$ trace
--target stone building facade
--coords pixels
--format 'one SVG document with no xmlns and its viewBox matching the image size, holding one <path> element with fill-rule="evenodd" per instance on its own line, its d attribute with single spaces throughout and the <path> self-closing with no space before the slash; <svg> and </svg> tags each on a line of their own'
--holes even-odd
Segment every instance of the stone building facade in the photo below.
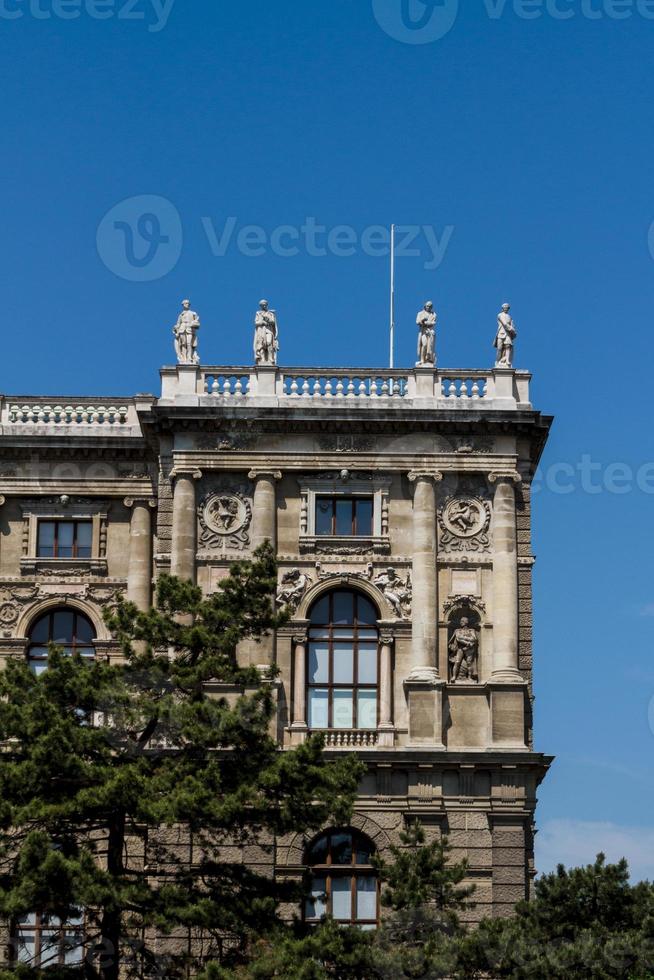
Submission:
<svg viewBox="0 0 654 980">
<path fill-rule="evenodd" d="M 528 896 L 534 874 L 533 843 L 536 792 L 551 760 L 534 750 L 532 736 L 532 572 L 530 487 L 551 423 L 530 405 L 529 374 L 506 367 L 485 371 L 447 372 L 429 365 L 407 370 L 285 369 L 272 364 L 241 368 L 182 364 L 162 369 L 162 395 L 115 399 L 8 396 L 0 398 L 0 656 L 29 657 L 37 670 L 48 638 L 109 658 L 121 656 L 102 620 L 103 608 L 120 593 L 147 609 L 157 576 L 165 571 L 196 581 L 207 593 L 218 588 L 233 559 L 249 557 L 260 542 L 271 540 L 279 560 L 279 605 L 290 608 L 291 620 L 275 634 L 239 651 L 244 663 L 279 666 L 277 734 L 281 748 L 298 744 L 312 731 L 324 731 L 328 753 L 355 753 L 367 762 L 351 827 L 365 847 L 384 852 L 407 822 L 419 817 L 431 835 L 448 833 L 456 858 L 467 856 L 476 889 L 474 916 L 509 914 L 515 902 Z M 311 856 L 311 843 L 297 835 L 276 843 L 272 859 L 278 875 L 299 876 L 307 863 L 334 864 L 333 839 Z M 374 920 L 371 899 L 354 897 L 351 920 Z M 332 878 L 332 911 L 343 906 Z M 315 872 L 323 886 L 328 871 Z"/>
</svg>

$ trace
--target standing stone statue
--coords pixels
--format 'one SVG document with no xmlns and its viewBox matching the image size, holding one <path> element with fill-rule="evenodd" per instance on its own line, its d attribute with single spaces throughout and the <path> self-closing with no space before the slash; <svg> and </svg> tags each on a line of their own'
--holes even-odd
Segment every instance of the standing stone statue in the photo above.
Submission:
<svg viewBox="0 0 654 980">
<path fill-rule="evenodd" d="M 454 684 L 460 679 L 474 681 L 478 680 L 477 658 L 478 652 L 478 638 L 476 630 L 469 626 L 469 619 L 463 616 L 460 620 L 459 628 L 455 630 L 449 643 L 450 659 L 452 666 L 451 680 Z"/>
<path fill-rule="evenodd" d="M 417 324 L 419 328 L 418 343 L 418 361 L 416 366 L 435 366 L 436 361 L 435 352 L 435 332 L 437 319 L 437 315 L 434 310 L 432 301 L 428 301 L 417 315 Z"/>
<path fill-rule="evenodd" d="M 190 309 L 190 301 L 186 298 L 182 303 L 182 310 L 173 329 L 173 333 L 175 340 L 175 349 L 178 363 L 186 365 L 199 364 L 200 360 L 197 348 L 197 333 L 200 328 L 200 322 L 198 314 Z"/>
<path fill-rule="evenodd" d="M 501 311 L 498 315 L 498 328 L 494 344 L 497 350 L 496 366 L 511 368 L 513 365 L 513 356 L 514 342 L 517 336 L 517 331 L 513 320 L 510 314 L 510 305 L 506 302 L 502 307 Z"/>
<path fill-rule="evenodd" d="M 276 311 L 269 309 L 268 300 L 261 300 L 255 318 L 255 335 L 254 342 L 255 364 L 273 365 L 277 364 L 277 353 L 279 349 L 278 330 Z"/>
</svg>

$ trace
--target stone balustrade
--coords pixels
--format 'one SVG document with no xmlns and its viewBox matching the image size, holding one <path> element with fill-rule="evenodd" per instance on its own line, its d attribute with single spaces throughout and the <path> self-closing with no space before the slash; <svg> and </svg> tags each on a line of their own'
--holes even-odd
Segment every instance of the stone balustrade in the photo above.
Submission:
<svg viewBox="0 0 654 980">
<path fill-rule="evenodd" d="M 377 744 L 378 738 L 378 732 L 371 730 L 329 730 L 331 731 L 312 732 L 312 734 L 323 734 L 326 748 L 358 748 L 373 747 Z"/>
<path fill-rule="evenodd" d="M 24 399 L 8 396 L 0 399 L 0 424 L 7 435 L 10 431 L 40 432 L 44 429 L 80 433 L 90 430 L 115 435 L 133 435 L 140 431 L 138 416 L 138 407 L 134 398 L 125 401 L 96 399 L 57 399 L 45 397 Z M 150 396 L 149 403 L 153 400 Z"/>
</svg>

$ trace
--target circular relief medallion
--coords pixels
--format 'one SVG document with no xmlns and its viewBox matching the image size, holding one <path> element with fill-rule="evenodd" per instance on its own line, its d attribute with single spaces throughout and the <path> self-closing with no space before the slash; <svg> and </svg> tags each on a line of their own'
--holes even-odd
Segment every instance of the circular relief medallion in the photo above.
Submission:
<svg viewBox="0 0 654 980">
<path fill-rule="evenodd" d="M 473 497 L 458 497 L 450 500 L 444 509 L 442 516 L 443 525 L 453 535 L 460 538 L 473 538 L 486 529 L 489 520 L 489 516 L 487 508 L 483 501 Z"/>
<path fill-rule="evenodd" d="M 234 494 L 221 494 L 211 498 L 205 505 L 204 515 L 207 526 L 216 533 L 223 535 L 231 535 L 237 533 L 246 523 L 248 516 L 247 508 L 245 502 Z"/>
<path fill-rule="evenodd" d="M 14 605 L 8 601 L 0 605 L 0 623 L 5 626 L 11 626 L 18 620 L 18 611 Z"/>
</svg>

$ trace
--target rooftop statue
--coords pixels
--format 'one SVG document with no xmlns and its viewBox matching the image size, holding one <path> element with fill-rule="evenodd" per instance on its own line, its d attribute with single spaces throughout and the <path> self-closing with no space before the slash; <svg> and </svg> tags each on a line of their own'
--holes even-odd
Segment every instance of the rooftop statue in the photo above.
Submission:
<svg viewBox="0 0 654 980">
<path fill-rule="evenodd" d="M 269 309 L 268 300 L 261 300 L 255 318 L 255 333 L 254 342 L 255 364 L 260 365 L 275 365 L 277 361 L 277 353 L 279 349 L 278 330 L 276 311 Z"/>
<path fill-rule="evenodd" d="M 200 320 L 198 314 L 190 309 L 190 300 L 186 299 L 182 301 L 182 310 L 173 329 L 175 348 L 178 363 L 185 365 L 195 365 L 201 363 L 197 349 L 197 333 L 200 328 Z"/>
<path fill-rule="evenodd" d="M 510 314 L 510 304 L 506 303 L 502 306 L 502 311 L 498 314 L 498 328 L 494 344 L 497 351 L 496 366 L 511 368 L 513 365 L 513 358 L 514 342 L 517 336 L 517 331 L 513 320 Z"/>
<path fill-rule="evenodd" d="M 435 352 L 435 331 L 437 319 L 437 315 L 434 310 L 432 301 L 428 301 L 417 315 L 417 324 L 419 328 L 418 345 L 418 361 L 416 366 L 435 366 L 436 361 Z"/>
</svg>

